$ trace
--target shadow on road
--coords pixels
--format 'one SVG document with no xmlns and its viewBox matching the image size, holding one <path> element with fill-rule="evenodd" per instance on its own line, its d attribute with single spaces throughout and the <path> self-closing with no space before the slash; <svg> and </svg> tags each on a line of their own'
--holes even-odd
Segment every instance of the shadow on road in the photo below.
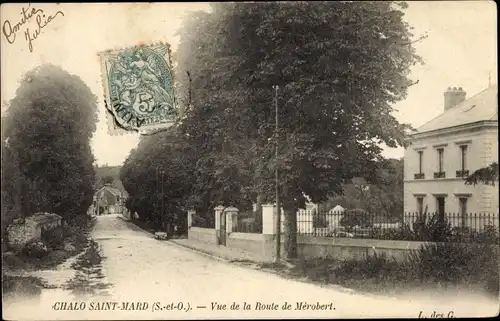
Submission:
<svg viewBox="0 0 500 321">
<path fill-rule="evenodd" d="M 109 283 L 103 282 L 104 276 L 102 272 L 102 263 L 103 257 L 101 256 L 98 243 L 91 239 L 89 246 L 84 253 L 71 267 L 76 271 L 75 276 L 64 285 L 64 289 L 70 290 L 76 296 L 105 296 L 109 294 L 105 291 L 112 285 Z"/>
</svg>

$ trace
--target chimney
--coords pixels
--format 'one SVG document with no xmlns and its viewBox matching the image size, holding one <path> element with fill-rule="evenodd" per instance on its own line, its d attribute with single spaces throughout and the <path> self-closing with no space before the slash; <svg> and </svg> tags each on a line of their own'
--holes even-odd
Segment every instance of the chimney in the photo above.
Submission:
<svg viewBox="0 0 500 321">
<path fill-rule="evenodd" d="M 456 106 L 464 101 L 465 101 L 466 97 L 466 93 L 467 92 L 463 91 L 462 87 L 452 87 L 454 88 L 449 87 L 448 88 L 444 94 L 444 109 L 445 111 Z"/>
</svg>

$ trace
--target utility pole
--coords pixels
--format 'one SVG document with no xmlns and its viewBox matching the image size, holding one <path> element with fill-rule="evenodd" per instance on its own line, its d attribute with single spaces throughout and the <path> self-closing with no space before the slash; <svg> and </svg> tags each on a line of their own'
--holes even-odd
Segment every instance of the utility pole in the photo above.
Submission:
<svg viewBox="0 0 500 321">
<path fill-rule="evenodd" d="M 275 135 L 276 143 L 275 150 L 276 156 L 275 154 L 276 164 L 275 174 L 276 184 L 276 216 L 277 214 L 276 221 L 276 262 L 280 262 L 281 238 L 281 215 L 280 211 L 279 188 L 279 171 L 278 167 L 279 163 L 278 156 L 279 158 L 278 146 L 279 142 L 278 137 L 279 122 L 278 121 L 279 117 L 278 112 L 278 85 L 273 86 L 275 91 L 274 93 L 275 115 Z"/>
<path fill-rule="evenodd" d="M 164 172 L 162 169 L 161 174 L 161 216 L 162 228 L 164 228 Z"/>
</svg>

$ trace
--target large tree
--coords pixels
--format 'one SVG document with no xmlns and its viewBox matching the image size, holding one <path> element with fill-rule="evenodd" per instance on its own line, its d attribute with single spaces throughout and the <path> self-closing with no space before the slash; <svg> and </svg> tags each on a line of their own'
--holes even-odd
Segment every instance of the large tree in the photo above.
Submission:
<svg viewBox="0 0 500 321">
<path fill-rule="evenodd" d="M 120 179 L 129 195 L 127 205 L 130 210 L 137 212 L 141 219 L 153 223 L 156 228 L 162 228 L 173 227 L 174 224 L 181 225 L 184 218 L 186 199 L 191 193 L 192 183 L 193 153 L 189 145 L 176 127 L 172 127 L 167 130 L 154 135 L 141 137 L 138 147 L 132 151 L 122 166 L 120 173 Z"/>
<path fill-rule="evenodd" d="M 10 102 L 3 122 L 2 147 L 8 149 L 7 158 L 2 160 L 2 168 L 12 168 L 12 174 L 19 178 L 12 181 L 17 207 L 21 213 L 16 215 L 28 215 L 39 211 L 59 213 L 67 222 L 83 216 L 92 202 L 95 175 L 93 165 L 94 160 L 90 145 L 90 139 L 96 127 L 97 115 L 97 100 L 88 87 L 78 76 L 71 75 L 57 66 L 43 65 L 26 73 L 23 78 L 14 98 Z"/>
<path fill-rule="evenodd" d="M 221 172 L 230 165 L 238 168 L 238 177 L 244 178 L 250 176 L 252 180 L 240 181 L 240 185 L 249 185 L 267 200 L 273 199 L 274 169 L 279 166 L 280 176 L 279 189 L 285 216 L 285 250 L 287 259 L 296 257 L 296 211 L 305 204 L 307 194 L 315 202 L 322 202 L 330 195 L 341 194 L 343 185 L 355 177 L 362 177 L 373 183 L 382 164 L 380 142 L 394 148 L 403 145 L 407 126 L 399 123 L 392 115 L 394 103 L 405 98 L 408 86 L 412 83 L 408 77 L 410 67 L 420 61 L 413 48 L 410 27 L 403 21 L 403 5 L 390 2 L 262 2 L 258 3 L 225 3 L 213 4 L 211 13 L 199 13 L 190 17 L 182 30 L 178 55 L 181 76 L 190 71 L 190 81 L 180 77 L 180 81 L 191 85 L 193 100 L 192 112 L 186 114 L 189 133 L 204 132 L 193 136 L 204 148 L 202 155 L 219 161 L 201 167 Z M 278 100 L 280 128 L 279 133 L 279 162 L 274 162 L 274 127 L 273 88 L 279 85 Z M 209 188 L 219 186 L 207 183 Z"/>
</svg>

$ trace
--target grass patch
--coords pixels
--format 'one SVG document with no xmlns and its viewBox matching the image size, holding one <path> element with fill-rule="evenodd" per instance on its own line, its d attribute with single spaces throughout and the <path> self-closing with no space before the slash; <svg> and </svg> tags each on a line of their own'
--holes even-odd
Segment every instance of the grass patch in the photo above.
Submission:
<svg viewBox="0 0 500 321">
<path fill-rule="evenodd" d="M 285 264 L 281 262 L 262 262 L 264 263 L 260 263 L 258 266 L 263 269 L 271 269 L 281 271 L 288 271 L 288 266 Z"/>
</svg>

